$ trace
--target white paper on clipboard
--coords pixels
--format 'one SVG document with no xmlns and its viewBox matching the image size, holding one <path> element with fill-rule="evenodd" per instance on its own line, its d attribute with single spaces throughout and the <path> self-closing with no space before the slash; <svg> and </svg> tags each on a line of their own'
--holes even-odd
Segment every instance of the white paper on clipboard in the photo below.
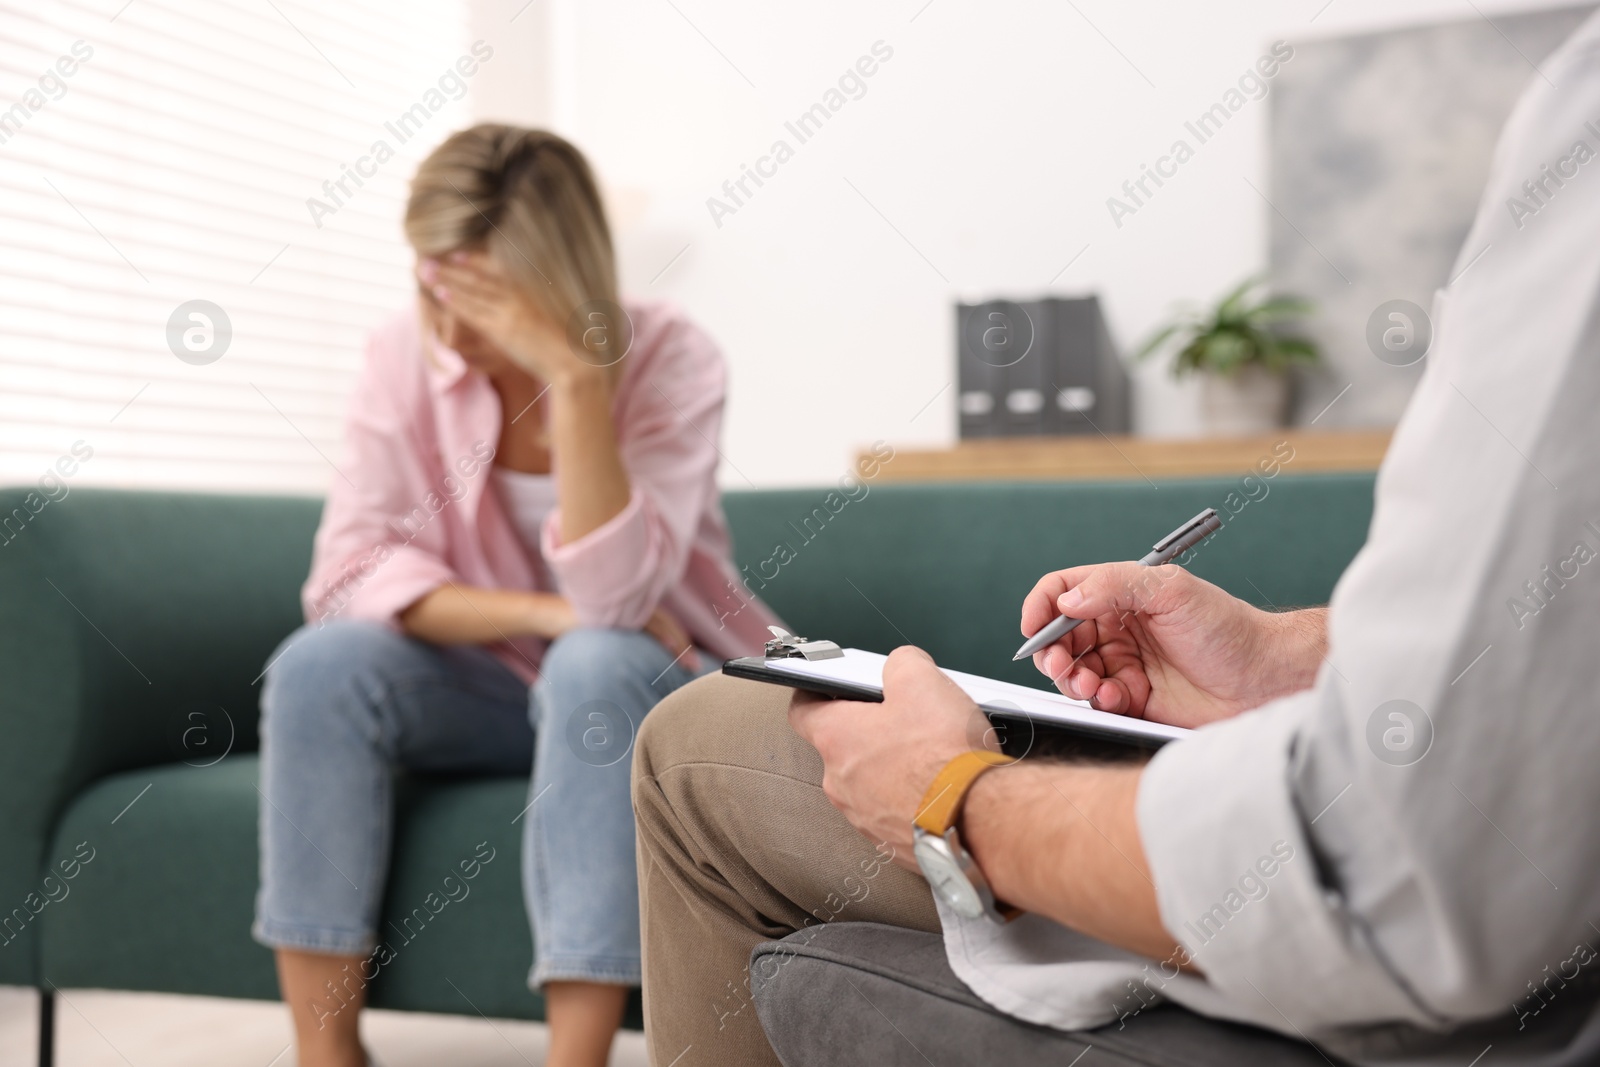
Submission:
<svg viewBox="0 0 1600 1067">
<path fill-rule="evenodd" d="M 1130 737 L 1171 741 L 1188 736 L 1192 730 L 1100 711 L 1083 702 L 1059 694 L 1041 691 L 1007 682 L 940 668 L 985 710 L 1016 713 L 1017 709 L 1036 720 L 1092 727 L 1096 730 Z M 769 659 L 766 665 L 772 670 L 864 686 L 882 692 L 882 670 L 886 657 L 880 654 L 847 647 L 842 657 L 820 660 L 808 660 L 797 658 Z"/>
</svg>

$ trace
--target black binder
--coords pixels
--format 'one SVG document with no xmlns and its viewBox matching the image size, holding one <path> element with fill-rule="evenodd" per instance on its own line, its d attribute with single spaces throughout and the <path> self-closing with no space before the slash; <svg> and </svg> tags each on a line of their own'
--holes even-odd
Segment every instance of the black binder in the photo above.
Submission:
<svg viewBox="0 0 1600 1067">
<path fill-rule="evenodd" d="M 961 438 L 1071 434 L 1125 434 L 1131 430 L 1129 377 L 1116 353 L 1096 296 L 1079 298 L 1046 298 L 1029 301 L 998 300 L 957 305 L 958 405 Z"/>
</svg>

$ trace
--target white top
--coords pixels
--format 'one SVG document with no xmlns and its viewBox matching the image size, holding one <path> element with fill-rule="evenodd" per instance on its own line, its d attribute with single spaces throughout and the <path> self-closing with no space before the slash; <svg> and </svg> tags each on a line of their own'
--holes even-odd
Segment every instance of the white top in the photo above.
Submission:
<svg viewBox="0 0 1600 1067">
<path fill-rule="evenodd" d="M 1208 1015 L 1241 1020 L 1315 1042 L 1357 1063 L 1469 1063 L 1493 1045 L 1483 1065 L 1600 1063 L 1600 482 L 1600 100 L 1600 16 L 1592 17 L 1532 76 L 1501 137 L 1478 215 L 1435 306 L 1428 364 L 1380 469 L 1369 539 L 1338 584 L 1329 609 L 1330 651 L 1313 687 L 1166 745 L 1145 770 L 1136 809 L 1164 926 L 1190 951 L 1203 977 L 1182 976 L 1031 915 L 1004 927 L 943 912 L 947 955 L 955 972 L 983 999 L 1013 1016 L 1068 1030 L 1117 1021 L 1164 997 Z M 1366 240 L 1404 241 L 1404 219 L 1398 219 Z M 1481 1019 L 1472 1032 L 1439 1033 Z"/>
<path fill-rule="evenodd" d="M 546 520 L 557 508 L 558 500 L 554 474 L 535 474 L 516 471 L 496 464 L 492 469 L 493 482 L 512 524 L 531 553 L 538 556 L 541 539 L 541 531 Z"/>
</svg>

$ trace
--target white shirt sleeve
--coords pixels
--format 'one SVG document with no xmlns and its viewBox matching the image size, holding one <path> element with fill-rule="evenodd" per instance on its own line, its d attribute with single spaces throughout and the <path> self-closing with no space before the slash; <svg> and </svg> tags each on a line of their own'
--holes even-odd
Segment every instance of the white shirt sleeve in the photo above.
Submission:
<svg viewBox="0 0 1600 1067">
<path fill-rule="evenodd" d="M 945 917 L 950 964 L 977 993 L 1005 1011 L 1049 1025 L 1080 1027 L 1128 1015 L 1150 994 L 1303 1038 L 1322 1039 L 1393 1021 L 1436 1030 L 1483 1018 L 1525 1025 L 1548 1002 L 1533 993 L 1548 976 L 1600 965 L 1600 831 L 1600 285 L 1600 16 L 1593 17 L 1535 76 L 1502 135 L 1480 210 L 1436 310 L 1427 367 L 1379 474 L 1370 538 L 1339 583 L 1330 605 L 1330 652 L 1313 688 L 1168 744 L 1145 769 L 1136 812 L 1164 923 L 1205 975 L 1163 978 L 1161 967 L 1100 960 L 1098 977 L 1073 960 L 1072 938 L 1045 938 L 1035 917 L 1002 930 Z"/>
<path fill-rule="evenodd" d="M 1454 271 L 1462 275 L 1435 305 L 1435 336 L 1424 374 L 1380 472 L 1370 538 L 1339 583 L 1330 606 L 1330 654 L 1313 688 L 1168 747 L 1147 767 L 1137 814 L 1165 925 L 1193 954 L 1211 989 L 1277 1029 L 1305 1033 L 1392 1020 L 1439 1027 L 1520 1009 L 1540 975 L 1570 959 L 1578 942 L 1600 944 L 1590 918 L 1600 916 L 1600 707 L 1600 79 L 1600 19 L 1591 19 L 1535 77 L 1505 129 L 1481 207 Z M 1277 846 L 1293 852 L 1269 879 L 1246 877 Z"/>
</svg>

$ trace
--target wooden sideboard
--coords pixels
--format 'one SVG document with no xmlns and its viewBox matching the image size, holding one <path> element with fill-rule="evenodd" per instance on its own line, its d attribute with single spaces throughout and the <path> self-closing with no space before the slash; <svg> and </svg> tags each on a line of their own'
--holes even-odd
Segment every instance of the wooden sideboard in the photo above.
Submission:
<svg viewBox="0 0 1600 1067">
<path fill-rule="evenodd" d="M 1259 461 L 1272 457 L 1285 441 L 1294 449 L 1292 461 L 1285 465 L 1294 472 L 1371 471 L 1379 466 L 1392 435 L 1389 429 L 1320 432 L 1289 428 L 1263 436 L 1172 439 L 1096 435 L 1090 436 L 999 438 L 965 441 L 951 448 L 932 450 L 897 449 L 892 461 L 880 465 L 877 481 L 1020 480 L 1146 480 L 1239 475 L 1254 469 Z"/>
</svg>

